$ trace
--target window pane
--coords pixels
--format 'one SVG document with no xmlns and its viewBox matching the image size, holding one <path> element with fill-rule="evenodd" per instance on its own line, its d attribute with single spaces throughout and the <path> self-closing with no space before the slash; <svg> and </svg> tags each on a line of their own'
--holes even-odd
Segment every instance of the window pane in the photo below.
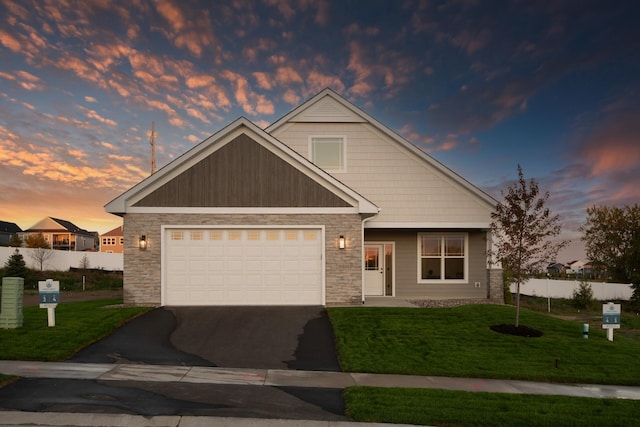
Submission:
<svg viewBox="0 0 640 427">
<path fill-rule="evenodd" d="M 365 248 L 365 270 L 377 270 L 379 265 L 379 252 L 378 248 Z"/>
<path fill-rule="evenodd" d="M 450 258 L 445 260 L 445 279 L 464 279 L 464 258 Z"/>
<path fill-rule="evenodd" d="M 464 256 L 464 237 L 445 237 L 445 256 Z"/>
<path fill-rule="evenodd" d="M 440 244 L 441 240 L 440 237 L 432 237 L 422 236 L 422 256 L 440 256 Z"/>
<path fill-rule="evenodd" d="M 343 154 L 343 142 L 341 138 L 314 138 L 312 141 L 312 159 L 313 163 L 322 168 L 329 169 L 341 169 L 344 167 Z"/>
<path fill-rule="evenodd" d="M 422 279 L 441 279 L 440 270 L 440 258 L 423 258 L 421 264 L 422 268 L 421 269 Z"/>
</svg>

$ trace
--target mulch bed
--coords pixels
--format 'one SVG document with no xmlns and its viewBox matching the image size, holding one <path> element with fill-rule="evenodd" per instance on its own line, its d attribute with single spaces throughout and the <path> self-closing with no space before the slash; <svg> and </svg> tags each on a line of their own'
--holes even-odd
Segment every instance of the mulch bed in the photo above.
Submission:
<svg viewBox="0 0 640 427">
<path fill-rule="evenodd" d="M 521 325 L 517 326 L 510 324 L 502 324 L 498 325 L 493 325 L 489 328 L 494 331 L 499 333 L 531 338 L 540 337 L 544 334 L 540 331 L 526 326 Z"/>
</svg>

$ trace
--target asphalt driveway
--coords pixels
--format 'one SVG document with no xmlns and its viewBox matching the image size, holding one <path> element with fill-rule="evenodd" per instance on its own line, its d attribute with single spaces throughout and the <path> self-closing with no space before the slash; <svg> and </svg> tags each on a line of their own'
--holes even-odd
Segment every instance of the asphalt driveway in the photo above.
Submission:
<svg viewBox="0 0 640 427">
<path fill-rule="evenodd" d="M 162 307 L 151 311 L 123 326 L 110 336 L 76 354 L 69 361 L 88 363 L 136 363 L 197 366 L 334 371 L 340 370 L 336 355 L 333 333 L 324 307 L 244 307 Z"/>
<path fill-rule="evenodd" d="M 118 329 L 111 335 L 76 354 L 69 361 L 84 363 L 130 363 L 241 368 L 316 370 L 339 371 L 332 330 L 324 307 L 161 307 L 144 314 Z M 187 384 L 178 382 L 77 380 L 66 379 L 25 378 L 0 388 L 0 410 L 139 414 L 144 416 L 167 415 L 201 415 L 233 417 L 302 419 L 331 421 L 346 420 L 341 388 L 261 387 L 249 385 Z"/>
</svg>

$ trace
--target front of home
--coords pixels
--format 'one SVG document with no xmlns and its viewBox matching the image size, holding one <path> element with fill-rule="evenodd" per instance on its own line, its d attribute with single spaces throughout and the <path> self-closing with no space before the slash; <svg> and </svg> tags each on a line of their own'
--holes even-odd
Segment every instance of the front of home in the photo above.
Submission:
<svg viewBox="0 0 640 427">
<path fill-rule="evenodd" d="M 124 268 L 125 302 L 148 305 L 319 305 L 360 304 L 369 296 L 392 296 L 408 299 L 490 299 L 498 301 L 502 298 L 501 272 L 488 263 L 489 222 L 496 201 L 329 89 L 324 90 L 264 130 L 241 117 L 106 205 L 106 211 L 123 217 L 125 249 Z"/>
<path fill-rule="evenodd" d="M 25 231 L 20 233 L 23 241 L 30 235 L 42 234 L 51 249 L 57 250 L 74 251 L 94 251 L 96 248 L 97 233 L 90 232 L 77 226 L 73 223 L 66 220 L 50 217 L 46 217 Z"/>
</svg>

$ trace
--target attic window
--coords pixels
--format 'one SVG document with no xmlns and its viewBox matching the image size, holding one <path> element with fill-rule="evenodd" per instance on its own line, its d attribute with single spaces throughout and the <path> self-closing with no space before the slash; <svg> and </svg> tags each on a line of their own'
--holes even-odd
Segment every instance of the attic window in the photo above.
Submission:
<svg viewBox="0 0 640 427">
<path fill-rule="evenodd" d="M 346 142 L 344 137 L 310 137 L 310 158 L 313 163 L 324 170 L 332 172 L 345 172 L 346 168 Z"/>
</svg>

